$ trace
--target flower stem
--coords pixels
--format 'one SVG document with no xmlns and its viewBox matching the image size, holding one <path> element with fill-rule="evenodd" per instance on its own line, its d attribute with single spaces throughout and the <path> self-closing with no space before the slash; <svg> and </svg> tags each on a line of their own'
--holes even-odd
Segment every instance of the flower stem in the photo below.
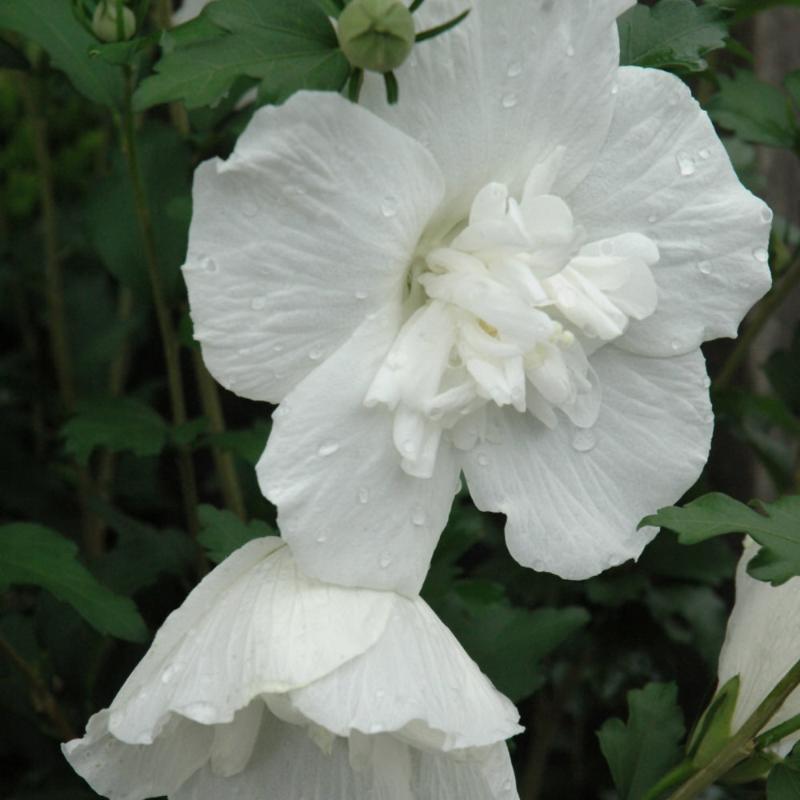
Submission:
<svg viewBox="0 0 800 800">
<path fill-rule="evenodd" d="M 44 713 L 51 721 L 61 741 L 67 741 L 74 739 L 76 735 L 70 722 L 57 700 L 47 686 L 35 667 L 29 663 L 4 639 L 0 636 L 0 649 L 11 663 L 22 673 L 28 683 L 31 693 L 32 702 L 35 709 Z"/>
<path fill-rule="evenodd" d="M 729 386 L 742 364 L 752 345 L 760 335 L 764 327 L 775 312 L 800 283 L 800 257 L 797 257 L 791 265 L 784 273 L 781 279 L 758 305 L 745 331 L 728 357 L 713 385 L 717 389 L 724 389 Z"/>
<path fill-rule="evenodd" d="M 787 736 L 800 730 L 800 714 L 798 714 L 759 735 L 756 740 L 757 748 L 764 749 L 779 742 Z"/>
<path fill-rule="evenodd" d="M 669 800 L 690 800 L 712 785 L 740 762 L 749 757 L 759 745 L 759 733 L 781 707 L 790 694 L 800 685 L 800 660 L 798 660 L 785 675 L 744 723 L 739 730 L 706 766 L 698 771 L 674 793 L 670 796 Z"/>
<path fill-rule="evenodd" d="M 180 426 L 187 422 L 186 406 L 180 369 L 179 343 L 162 283 L 150 213 L 146 198 L 138 157 L 132 102 L 132 72 L 130 67 L 125 66 L 125 93 L 121 129 L 124 156 L 127 162 L 133 193 L 137 221 L 139 226 L 165 362 L 173 425 Z M 196 538 L 199 528 L 197 513 L 198 500 L 194 467 L 189 449 L 184 445 L 178 445 L 177 450 L 179 474 L 184 508 L 188 528 L 192 537 Z"/>
</svg>

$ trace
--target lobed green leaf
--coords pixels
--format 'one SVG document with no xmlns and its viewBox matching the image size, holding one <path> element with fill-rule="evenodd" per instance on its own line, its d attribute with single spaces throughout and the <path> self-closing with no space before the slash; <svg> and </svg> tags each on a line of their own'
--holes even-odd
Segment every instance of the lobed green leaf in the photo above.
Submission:
<svg viewBox="0 0 800 800">
<path fill-rule="evenodd" d="M 200 543 L 205 549 L 210 560 L 215 563 L 221 562 L 237 549 L 253 539 L 277 534 L 275 530 L 265 522 L 260 520 L 252 520 L 246 523 L 230 511 L 219 509 L 209 505 L 201 505 L 198 509 L 198 515 L 201 527 L 198 539 Z"/>
</svg>

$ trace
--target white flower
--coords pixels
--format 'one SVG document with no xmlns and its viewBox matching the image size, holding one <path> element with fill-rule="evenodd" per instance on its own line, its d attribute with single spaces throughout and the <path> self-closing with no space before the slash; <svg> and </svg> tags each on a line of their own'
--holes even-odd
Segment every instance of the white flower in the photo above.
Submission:
<svg viewBox="0 0 800 800">
<path fill-rule="evenodd" d="M 178 10 L 173 13 L 172 18 L 173 25 L 177 26 L 194 18 L 200 14 L 203 9 L 211 0 L 183 0 Z"/>
<path fill-rule="evenodd" d="M 114 800 L 128 800 L 167 795 L 173 800 L 219 800 L 225 796 L 248 800 L 355 800 L 368 797 L 402 800 L 497 800 L 517 798 L 505 739 L 519 732 L 515 707 L 495 690 L 424 601 L 390 593 L 327 585 L 301 575 L 281 539 L 270 537 L 250 542 L 217 567 L 164 623 L 153 644 L 111 704 L 90 719 L 85 736 L 63 746 L 68 760 L 96 791 Z"/>
<path fill-rule="evenodd" d="M 732 721 L 732 730 L 737 731 L 800 657 L 800 577 L 796 577 L 777 587 L 750 577 L 746 570 L 747 565 L 760 548 L 749 538 L 737 569 L 736 580 L 736 601 L 728 623 L 725 641 L 720 656 L 718 671 L 720 687 L 735 676 L 740 675 L 739 695 Z M 800 713 L 800 689 L 796 689 L 764 728 L 769 729 Z M 776 749 L 785 756 L 800 738 L 800 733 L 795 733 L 782 740 Z"/>
<path fill-rule="evenodd" d="M 697 478 L 707 457 L 712 421 L 701 342 L 735 334 L 743 314 L 767 289 L 768 208 L 740 185 L 711 123 L 680 79 L 660 71 L 619 66 L 615 18 L 633 0 L 477 0 L 468 19 L 444 36 L 417 46 L 399 72 L 400 103 L 388 107 L 381 79 L 368 75 L 359 107 L 331 94 L 299 93 L 282 106 L 258 111 L 228 160 L 203 163 L 196 175 L 186 276 L 195 327 L 207 364 L 220 383 L 246 397 L 281 404 L 259 472 L 262 490 L 278 507 L 282 529 L 303 569 L 324 580 L 414 593 L 420 587 L 463 471 L 477 507 L 506 514 L 508 547 L 520 563 L 571 578 L 584 578 L 640 553 L 655 531 L 635 529 L 642 516 L 676 500 Z M 419 11 L 421 28 L 463 11 L 464 0 L 430 0 Z"/>
</svg>

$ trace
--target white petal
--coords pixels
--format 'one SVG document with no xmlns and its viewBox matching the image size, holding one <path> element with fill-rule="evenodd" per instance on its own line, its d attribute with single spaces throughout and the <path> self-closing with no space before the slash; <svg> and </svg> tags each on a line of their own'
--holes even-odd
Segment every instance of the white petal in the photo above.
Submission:
<svg viewBox="0 0 800 800">
<path fill-rule="evenodd" d="M 140 800 L 172 793 L 207 760 L 214 736 L 213 729 L 179 717 L 172 717 L 164 727 L 156 746 L 124 744 L 108 732 L 109 711 L 105 710 L 96 714 L 89 720 L 85 736 L 62 745 L 63 752 L 73 769 L 90 784 L 95 791 L 112 800 Z"/>
<path fill-rule="evenodd" d="M 172 16 L 172 23 L 176 26 L 185 22 L 199 15 L 203 9 L 211 0 L 183 0 L 179 8 Z"/>
<path fill-rule="evenodd" d="M 556 429 L 550 431 L 534 418 L 505 409 L 493 411 L 500 432 L 495 443 L 484 441 L 462 459 L 471 494 L 479 508 L 507 514 L 506 538 L 511 554 L 522 564 L 572 579 L 584 579 L 625 560 L 639 555 L 655 531 L 635 529 L 642 517 L 678 500 L 699 476 L 708 453 L 713 420 L 709 402 L 704 361 L 700 351 L 669 359 L 653 359 L 630 355 L 607 346 L 591 358 L 603 392 L 598 422 L 588 431 L 574 429 L 562 416 Z"/>
<path fill-rule="evenodd" d="M 448 750 L 489 745 L 509 738 L 522 730 L 517 723 L 519 716 L 513 705 L 495 689 L 449 631 L 421 598 L 409 599 L 397 595 L 392 616 L 384 636 L 367 652 L 321 679 L 290 693 L 291 702 L 304 716 L 338 735 L 347 736 L 354 730 L 364 733 L 393 732 L 411 744 L 425 749 Z"/>
<path fill-rule="evenodd" d="M 400 321 L 392 309 L 386 309 L 364 323 L 354 336 L 303 382 L 286 400 L 274 423 L 268 446 L 257 468 L 262 491 L 278 507 L 280 527 L 302 569 L 309 575 L 336 583 L 416 594 L 424 581 L 435 545 L 448 517 L 452 499 L 459 486 L 458 471 L 450 448 L 443 442 L 439 449 L 433 478 L 414 478 L 402 471 L 399 455 L 392 441 L 393 417 L 383 405 L 367 409 L 363 404 L 371 382 L 397 334 Z"/>
<path fill-rule="evenodd" d="M 691 350 L 707 339 L 735 335 L 743 315 L 769 288 L 769 272 L 765 263 L 771 215 L 764 203 L 750 194 L 739 182 L 710 121 L 679 79 L 663 71 L 623 68 L 619 71 L 617 105 L 607 142 L 587 180 L 568 198 L 577 223 L 585 227 L 589 240 L 633 232 L 644 234 L 656 243 L 661 257 L 652 270 L 660 291 L 656 313 L 640 322 L 633 322 L 618 345 L 639 353 L 664 356 Z"/>
<path fill-rule="evenodd" d="M 351 334 L 368 313 L 395 297 L 399 301 L 406 273 L 423 227 L 442 196 L 442 178 L 425 148 L 363 109 L 334 94 L 300 92 L 280 107 L 267 107 L 257 111 L 228 161 L 207 161 L 196 171 L 193 197 L 194 207 L 185 272 L 195 330 L 210 371 L 223 385 L 246 397 L 276 402 Z"/>
<path fill-rule="evenodd" d="M 565 147 L 563 167 L 553 190 L 560 195 L 574 187 L 587 172 L 606 135 L 613 108 L 612 87 L 618 63 L 618 38 L 614 17 L 633 1 L 610 3 L 606 0 L 505 0 L 501 3 L 490 0 L 428 0 L 415 15 L 418 30 L 443 22 L 471 7 L 470 16 L 449 33 L 417 46 L 406 63 L 397 71 L 402 100 L 395 106 L 387 106 L 383 81 L 368 75 L 361 100 L 381 116 L 427 145 L 446 177 L 448 200 L 443 208 L 452 222 L 466 217 L 475 194 L 490 181 L 506 182 L 514 195 L 520 191 L 532 167 L 552 154 L 554 146 Z"/>
<path fill-rule="evenodd" d="M 733 731 L 738 730 L 785 674 L 800 658 L 800 578 L 794 578 L 777 587 L 751 578 L 746 571 L 747 565 L 759 549 L 751 542 L 746 547 L 738 566 L 736 578 L 736 601 L 728 623 L 727 631 L 719 662 L 719 686 L 723 685 L 732 677 L 740 675 L 740 691 L 733 719 Z M 800 689 L 796 689 L 764 728 L 771 728 L 800 713 Z M 785 755 L 800 738 L 800 733 L 795 733 L 781 742 L 778 749 Z"/>
<path fill-rule="evenodd" d="M 182 607 L 170 615 L 147 653 L 111 704 L 109 728 L 117 738 L 135 745 L 152 742 L 173 712 L 207 725 L 230 721 L 258 695 L 269 692 L 283 692 L 315 680 L 368 649 L 380 635 L 390 615 L 391 596 L 317 583 L 299 572 L 286 546 L 274 536 L 248 543 L 220 565 L 191 593 Z"/>
</svg>

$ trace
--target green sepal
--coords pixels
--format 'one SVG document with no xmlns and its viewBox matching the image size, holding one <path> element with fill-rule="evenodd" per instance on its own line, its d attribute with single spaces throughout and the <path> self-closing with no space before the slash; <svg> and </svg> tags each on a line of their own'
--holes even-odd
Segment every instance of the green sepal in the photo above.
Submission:
<svg viewBox="0 0 800 800">
<path fill-rule="evenodd" d="M 707 765 L 729 740 L 732 734 L 732 721 L 736 706 L 740 689 L 740 679 L 738 675 L 727 681 L 716 695 L 695 726 L 689 738 L 687 754 L 697 768 Z"/>
</svg>

